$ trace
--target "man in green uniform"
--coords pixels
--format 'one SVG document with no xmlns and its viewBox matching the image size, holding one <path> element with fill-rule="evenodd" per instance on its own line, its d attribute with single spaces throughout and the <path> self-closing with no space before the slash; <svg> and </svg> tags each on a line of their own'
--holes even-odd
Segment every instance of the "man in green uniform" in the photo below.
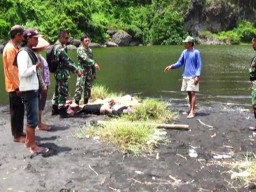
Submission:
<svg viewBox="0 0 256 192">
<path fill-rule="evenodd" d="M 77 54 L 78 60 L 80 66 L 83 70 L 83 75 L 77 78 L 76 88 L 74 98 L 76 104 L 78 104 L 82 97 L 83 91 L 84 93 L 84 104 L 87 104 L 91 95 L 91 90 L 93 81 L 96 77 L 96 69 L 100 70 L 100 66 L 93 60 L 93 55 L 92 51 L 89 47 L 90 40 L 88 36 L 85 35 L 81 37 L 81 44 L 77 50 Z"/>
<path fill-rule="evenodd" d="M 58 35 L 59 41 L 54 45 L 55 52 L 59 62 L 58 61 L 58 66 L 56 71 L 55 74 L 56 83 L 55 88 L 55 92 L 53 96 L 52 115 L 54 115 L 59 114 L 61 118 L 65 118 L 69 116 L 68 115 L 66 111 L 65 106 L 68 95 L 68 80 L 70 76 L 70 71 L 77 73 L 78 77 L 82 75 L 82 72 L 79 67 L 75 65 L 75 63 L 71 60 L 67 54 L 67 45 L 69 38 L 69 34 L 67 31 L 63 30 L 59 32 L 59 37 Z"/>
<path fill-rule="evenodd" d="M 251 88 L 252 105 L 254 113 L 254 116 L 256 120 L 256 56 L 254 56 L 251 62 L 251 64 L 249 70 L 250 74 Z M 255 51 L 256 49 L 256 38 L 255 36 L 252 40 L 252 46 Z M 252 127 L 248 127 L 252 130 L 256 130 L 256 126 Z"/>
</svg>

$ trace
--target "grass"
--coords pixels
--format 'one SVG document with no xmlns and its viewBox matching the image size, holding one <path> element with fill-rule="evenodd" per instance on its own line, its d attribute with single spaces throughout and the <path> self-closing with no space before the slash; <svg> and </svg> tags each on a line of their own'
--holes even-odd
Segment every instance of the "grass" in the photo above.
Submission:
<svg viewBox="0 0 256 192">
<path fill-rule="evenodd" d="M 80 138 L 88 137 L 98 137 L 103 140 L 107 142 L 113 143 L 119 149 L 123 152 L 129 152 L 134 154 L 138 154 L 143 151 L 151 153 L 155 147 L 160 142 L 165 140 L 165 132 L 156 128 L 156 123 L 163 123 L 167 122 L 176 118 L 176 113 L 171 112 L 167 107 L 167 103 L 155 99 L 148 98 L 144 100 L 143 99 L 141 105 L 136 106 L 135 112 L 130 114 L 123 115 L 120 117 L 115 118 L 111 118 L 103 124 L 99 126 L 96 125 L 83 128 L 75 135 Z M 93 87 L 92 92 L 92 100 L 102 99 L 121 96 L 121 94 L 111 93 L 108 89 L 103 86 L 98 85 Z"/>
<path fill-rule="evenodd" d="M 91 92 L 92 94 L 90 100 L 93 101 L 97 100 L 98 99 L 103 99 L 108 98 L 117 97 L 121 96 L 121 93 L 117 94 L 117 93 L 110 92 L 109 89 L 104 86 L 100 85 L 94 85 L 92 88 Z"/>
<path fill-rule="evenodd" d="M 86 129 L 82 129 L 75 135 L 80 138 L 89 137 L 100 137 L 104 141 L 112 143 L 123 153 L 132 153 L 136 155 L 144 151 L 148 153 L 152 153 L 154 149 L 160 142 L 165 140 L 164 136 L 165 132 L 158 129 L 154 126 L 149 126 L 148 124 L 140 122 L 127 123 L 119 119 L 113 119 L 105 123 L 98 126 L 91 126 Z"/>
<path fill-rule="evenodd" d="M 122 117 L 120 118 L 126 119 L 130 121 L 152 121 L 160 123 L 167 122 L 167 121 L 175 119 L 177 115 L 176 113 L 170 111 L 167 106 L 167 103 L 158 100 L 156 99 L 148 98 L 144 100 L 143 100 L 141 105 L 137 106 L 135 112 L 130 114 L 125 115 Z"/>
<path fill-rule="evenodd" d="M 239 187 L 239 188 L 247 185 L 251 183 L 256 183 L 256 154 L 253 154 L 252 157 L 248 157 L 247 155 L 244 161 L 235 162 L 232 164 L 231 175 L 231 179 L 234 180 L 233 184 L 236 183 L 237 179 L 239 182 L 240 180 L 241 186 L 233 186 L 235 187 Z"/>
</svg>

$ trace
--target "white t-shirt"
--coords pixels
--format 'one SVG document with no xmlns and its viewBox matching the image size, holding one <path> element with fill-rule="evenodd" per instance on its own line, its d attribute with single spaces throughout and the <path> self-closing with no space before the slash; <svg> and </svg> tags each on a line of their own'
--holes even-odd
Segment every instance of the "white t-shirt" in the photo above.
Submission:
<svg viewBox="0 0 256 192">
<path fill-rule="evenodd" d="M 19 78 L 20 82 L 19 89 L 21 91 L 25 91 L 38 90 L 39 88 L 39 83 L 36 71 L 36 65 L 33 65 L 31 60 L 27 52 L 23 50 L 21 51 L 20 51 L 17 57 L 17 61 Z"/>
</svg>

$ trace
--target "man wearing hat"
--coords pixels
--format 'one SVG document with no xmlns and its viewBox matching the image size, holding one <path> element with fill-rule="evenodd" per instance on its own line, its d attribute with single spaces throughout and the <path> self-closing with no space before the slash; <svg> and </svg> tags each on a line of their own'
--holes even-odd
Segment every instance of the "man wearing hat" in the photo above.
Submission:
<svg viewBox="0 0 256 192">
<path fill-rule="evenodd" d="M 23 39 L 23 35 L 24 29 L 21 25 L 15 25 L 11 28 L 10 32 L 10 36 L 11 38 L 9 41 L 5 46 L 3 52 L 3 63 L 5 78 L 5 88 L 7 93 L 8 91 L 9 95 L 9 100 L 11 125 L 11 129 L 12 135 L 14 138 L 14 142 L 19 142 L 24 143 L 25 141 L 25 134 L 23 133 L 24 113 L 24 104 L 23 104 L 20 96 L 19 85 L 18 71 L 17 67 L 13 66 L 14 60 L 17 53 L 19 49 L 19 46 Z"/>
<path fill-rule="evenodd" d="M 26 43 L 25 47 L 21 48 L 17 55 L 17 63 L 18 67 L 20 84 L 19 87 L 25 107 L 27 120 L 26 127 L 26 136 L 25 145 L 29 148 L 32 153 L 45 153 L 49 150 L 47 148 L 39 147 L 35 140 L 35 129 L 38 125 L 39 111 L 39 97 L 38 99 L 39 82 L 37 74 L 37 70 L 42 66 L 42 62 L 38 61 L 38 60 L 32 48 L 33 47 L 37 46 L 38 42 L 38 38 L 42 36 L 35 30 L 33 29 L 27 29 L 24 33 L 24 39 Z"/>
<path fill-rule="evenodd" d="M 186 91 L 188 95 L 190 108 L 188 112 L 187 113 L 187 118 L 194 118 L 195 116 L 196 95 L 195 93 L 199 91 L 199 81 L 201 73 L 202 64 L 201 55 L 199 51 L 200 50 L 195 49 L 194 46 L 195 39 L 191 36 L 187 36 L 183 43 L 185 43 L 185 49 L 180 56 L 178 60 L 175 64 L 170 65 L 165 68 L 165 71 L 169 71 L 172 69 L 176 69 L 181 67 L 184 66 L 183 71 L 183 75 L 182 73 L 183 79 L 182 84 L 181 91 Z"/>
</svg>

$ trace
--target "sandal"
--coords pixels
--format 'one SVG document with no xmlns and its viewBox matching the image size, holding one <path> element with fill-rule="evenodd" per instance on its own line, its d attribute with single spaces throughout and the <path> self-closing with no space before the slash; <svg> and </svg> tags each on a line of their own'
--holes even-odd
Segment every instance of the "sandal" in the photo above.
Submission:
<svg viewBox="0 0 256 192">
<path fill-rule="evenodd" d="M 45 154 L 50 150 L 48 148 L 40 147 L 35 147 L 34 149 L 30 147 L 30 152 L 33 154 Z"/>
</svg>

